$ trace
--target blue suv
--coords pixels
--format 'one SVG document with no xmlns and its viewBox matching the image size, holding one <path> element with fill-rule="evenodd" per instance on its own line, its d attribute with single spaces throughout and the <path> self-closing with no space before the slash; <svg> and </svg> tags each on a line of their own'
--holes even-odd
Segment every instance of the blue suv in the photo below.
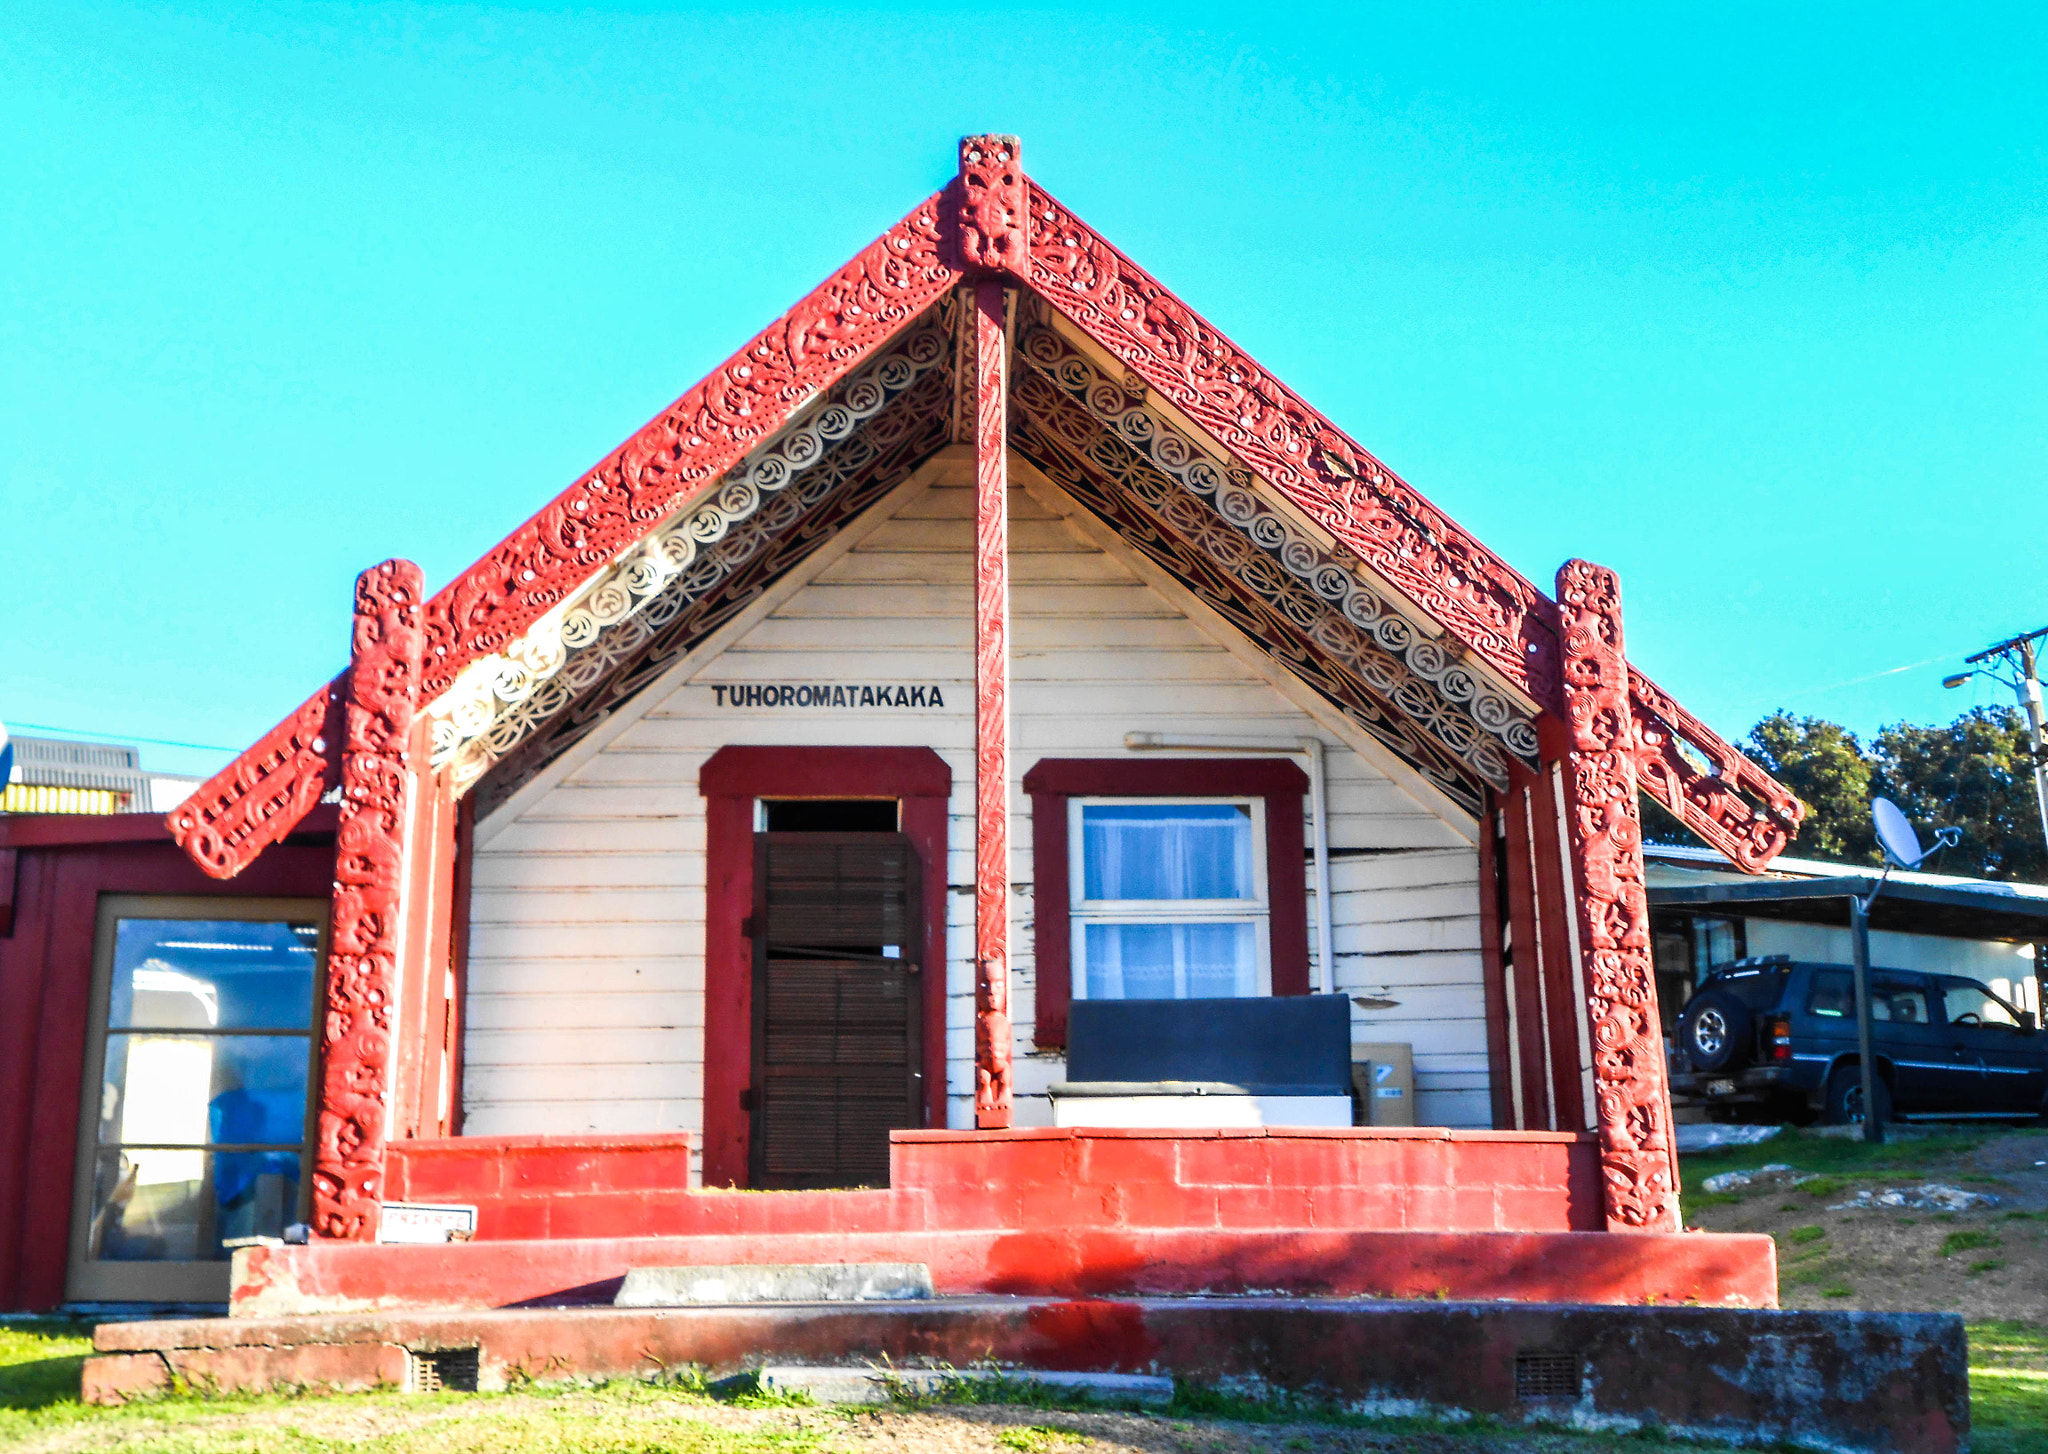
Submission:
<svg viewBox="0 0 2048 1454">
<path fill-rule="evenodd" d="M 1704 1105 L 1713 1120 L 1760 1115 L 1805 1121 L 1817 1115 L 1832 1123 L 1861 1122 L 1863 1111 L 1853 970 L 1845 965 L 1796 962 L 1786 955 L 1745 959 L 1721 968 L 1686 1002 L 1675 1027 L 1670 1076 L 1674 1102 Z M 1878 1114 L 2048 1116 L 2048 1041 L 2030 1013 L 2018 1010 L 1976 980 L 1950 975 L 1873 968 L 1870 973 Z"/>
</svg>

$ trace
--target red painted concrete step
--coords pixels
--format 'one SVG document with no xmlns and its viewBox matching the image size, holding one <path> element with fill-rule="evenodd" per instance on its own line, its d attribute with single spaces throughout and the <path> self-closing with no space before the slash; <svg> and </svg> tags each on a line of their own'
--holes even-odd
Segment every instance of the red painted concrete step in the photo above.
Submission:
<svg viewBox="0 0 2048 1454">
<path fill-rule="evenodd" d="M 84 1375 L 87 1400 L 108 1403 L 168 1388 L 174 1375 L 197 1387 L 221 1389 L 405 1387 L 418 1355 L 474 1350 L 479 1388 L 501 1388 L 514 1378 L 632 1377 L 689 1365 L 717 1374 L 770 1363 L 952 1365 L 1173 1375 L 1204 1382 L 1302 1391 L 1364 1411 L 1481 1413 L 1512 1421 L 1587 1421 L 1610 1427 L 1655 1423 L 1675 1433 L 1742 1443 L 1796 1442 L 1842 1450 L 1957 1452 L 1968 1436 L 1968 1399 L 1963 1325 L 1952 1315 L 1258 1298 L 1067 1300 L 981 1297 L 883 1304 L 362 1314 L 284 1319 L 252 1318 L 102 1325 Z"/>
<path fill-rule="evenodd" d="M 1313 1296 L 1506 1299 L 1613 1304 L 1686 1303 L 1770 1308 L 1776 1304 L 1775 1249 L 1762 1235 L 1410 1232 L 1061 1227 L 1054 1223 L 1035 1231 L 992 1230 L 855 1233 L 848 1232 L 475 1242 L 428 1246 L 343 1243 L 243 1248 L 235 1253 L 231 1309 L 240 1318 L 411 1308 L 472 1308 L 609 1303 L 629 1268 L 839 1262 L 924 1263 L 939 1294 L 997 1293 L 1036 1296 L 1279 1293 Z"/>
<path fill-rule="evenodd" d="M 475 1201 L 481 1208 L 476 1242 L 440 1248 L 321 1243 L 308 1247 L 250 1249 L 237 1255 L 232 1307 L 238 1317 L 424 1307 L 488 1307 L 609 1302 L 626 1272 L 635 1267 L 781 1263 L 911 1262 L 929 1264 L 938 1292 L 1066 1296 L 1273 1292 L 1312 1296 L 1495 1298 L 1613 1304 L 1667 1302 L 1763 1307 L 1776 1305 L 1775 1250 L 1767 1237 L 1605 1233 L 1595 1139 L 1584 1134 L 1457 1131 L 1440 1128 L 1058 1129 L 894 1132 L 889 1189 L 776 1193 L 689 1190 L 687 1136 L 462 1138 L 398 1143 L 390 1149 L 389 1194 L 394 1200 Z"/>
<path fill-rule="evenodd" d="M 473 1137 L 395 1142 L 388 1151 L 385 1195 L 392 1200 L 476 1204 L 479 1240 L 1104 1227 L 1241 1230 L 1552 1232 L 1600 1230 L 1604 1226 L 1596 1147 L 1590 1135 L 1407 1128 L 1271 1128 L 1175 1129 L 1040 1128 L 1015 1130 L 895 1132 L 889 1189 L 761 1194 L 689 1190 L 690 1138 L 686 1133 L 592 1137 Z"/>
</svg>

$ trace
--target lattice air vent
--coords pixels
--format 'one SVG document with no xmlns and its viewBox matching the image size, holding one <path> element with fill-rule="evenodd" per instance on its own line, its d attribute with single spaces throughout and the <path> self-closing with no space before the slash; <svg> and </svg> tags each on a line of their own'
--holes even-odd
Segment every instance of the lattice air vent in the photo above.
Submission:
<svg viewBox="0 0 2048 1454">
<path fill-rule="evenodd" d="M 1577 1399 L 1581 1393 L 1582 1359 L 1575 1353 L 1545 1352 L 1520 1352 L 1515 1357 L 1515 1387 L 1518 1400 L 1554 1399 Z"/>
<path fill-rule="evenodd" d="M 412 1391 L 422 1393 L 449 1391 L 477 1392 L 479 1375 L 479 1349 L 472 1347 L 460 1349 L 409 1351 L 412 1375 Z"/>
</svg>

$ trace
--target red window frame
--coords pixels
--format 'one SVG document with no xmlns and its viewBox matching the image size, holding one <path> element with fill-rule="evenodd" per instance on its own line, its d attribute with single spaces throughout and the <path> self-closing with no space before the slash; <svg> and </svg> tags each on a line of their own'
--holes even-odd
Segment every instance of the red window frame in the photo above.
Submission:
<svg viewBox="0 0 2048 1454">
<path fill-rule="evenodd" d="M 1233 757 L 1156 759 L 1040 759 L 1022 780 L 1032 804 L 1036 1043 L 1040 1048 L 1064 1048 L 1072 986 L 1068 804 L 1072 797 L 1258 797 L 1264 799 L 1272 994 L 1297 995 L 1310 993 L 1303 800 L 1310 784 L 1300 765 L 1286 758 Z"/>
</svg>

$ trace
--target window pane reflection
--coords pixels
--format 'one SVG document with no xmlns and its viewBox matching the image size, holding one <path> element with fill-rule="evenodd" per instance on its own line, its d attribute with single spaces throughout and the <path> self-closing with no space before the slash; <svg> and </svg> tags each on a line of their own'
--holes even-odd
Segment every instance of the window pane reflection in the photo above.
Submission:
<svg viewBox="0 0 2048 1454">
<path fill-rule="evenodd" d="M 187 1145 L 226 1144 L 298 1145 L 303 1139 L 306 1108 L 309 1041 L 305 1036 L 235 1036 L 161 1035 L 119 1031 L 108 1036 L 102 1094 L 100 1139 L 103 1144 Z"/>
<path fill-rule="evenodd" d="M 108 1019 L 109 1028 L 304 1030 L 310 1025 L 318 924 L 253 921 L 121 919 L 117 925 Z"/>
<path fill-rule="evenodd" d="M 295 1151 L 225 1152 L 212 1154 L 217 1240 L 261 1235 L 278 1237 L 285 1225 L 297 1220 L 301 1155 Z"/>
<path fill-rule="evenodd" d="M 135 1151 L 102 1151 L 95 1169 L 93 1216 L 88 1235 L 88 1257 L 107 1260 L 216 1260 L 218 1254 L 209 1247 L 210 1214 L 206 1194 L 206 1154 L 198 1151 Z"/>
<path fill-rule="evenodd" d="M 300 1168 L 299 1151 L 221 1153 L 132 1148 L 100 1152 L 96 1163 L 87 1256 L 98 1261 L 221 1261 L 229 1256 L 224 1239 L 279 1235 L 298 1215 Z"/>
<path fill-rule="evenodd" d="M 87 1256 L 108 1261 L 219 1261 L 227 1255 L 222 1240 L 276 1234 L 299 1216 L 319 930 L 317 922 L 122 918 L 115 926 Z"/>
<path fill-rule="evenodd" d="M 1948 980 L 1943 986 L 1946 1018 L 1951 1025 L 1975 1025 L 1996 1026 L 2015 1030 L 2019 1028 L 2018 1021 L 2009 1009 L 1980 986 L 1959 984 Z"/>
</svg>

